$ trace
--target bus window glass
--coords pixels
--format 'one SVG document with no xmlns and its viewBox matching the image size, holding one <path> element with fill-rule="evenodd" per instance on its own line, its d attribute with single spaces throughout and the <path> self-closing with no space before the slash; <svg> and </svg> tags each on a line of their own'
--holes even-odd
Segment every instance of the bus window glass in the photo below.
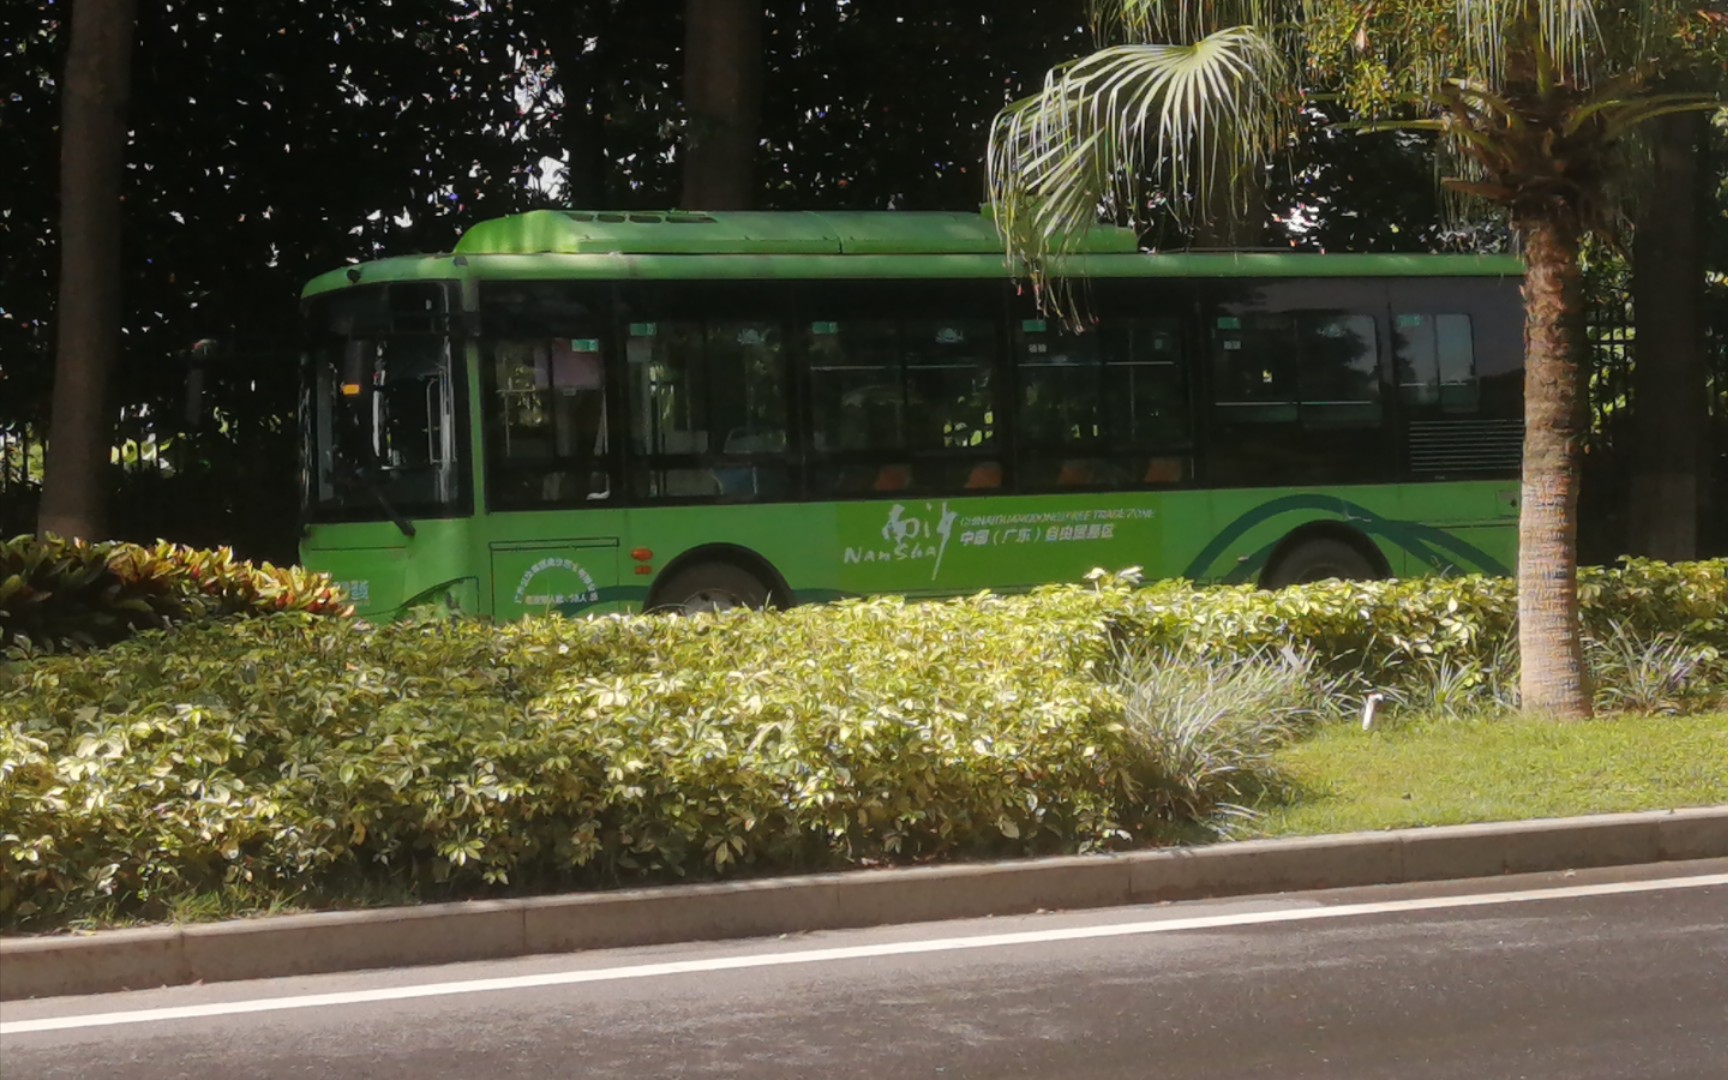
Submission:
<svg viewBox="0 0 1728 1080">
<path fill-rule="evenodd" d="M 1020 320 L 1015 335 L 1020 404 L 1017 438 L 1028 449 L 1070 447 L 1102 439 L 1102 375 L 1100 365 L 1100 336 L 1097 332 L 1077 333 L 1058 323 L 1042 319 Z"/>
<path fill-rule="evenodd" d="M 1294 341 L 1295 316 L 1283 312 L 1218 316 L 1214 334 L 1214 390 L 1216 404 L 1238 422 L 1288 422 L 1296 420 L 1296 371 Z"/>
<path fill-rule="evenodd" d="M 901 339 L 906 365 L 908 430 L 914 450 L 979 450 L 990 444 L 995 434 L 991 379 L 995 356 L 995 332 L 990 322 L 968 320 L 922 320 L 903 323 Z"/>
<path fill-rule="evenodd" d="M 1409 406 L 1438 408 L 1441 412 L 1471 414 L 1479 410 L 1480 392 L 1476 366 L 1472 320 L 1468 314 L 1406 314 L 1395 316 L 1395 338 L 1401 398 Z"/>
<path fill-rule="evenodd" d="M 857 320 L 844 323 L 818 321 L 807 327 L 805 347 L 809 362 L 814 447 L 819 453 L 839 451 L 903 450 L 906 444 L 904 394 L 894 325 L 890 322 Z"/>
<path fill-rule="evenodd" d="M 1383 399 L 1379 320 L 1371 312 L 1383 308 L 1387 294 L 1375 282 L 1329 281 L 1220 284 L 1213 292 L 1222 302 L 1210 320 L 1213 361 L 1213 405 L 1205 479 L 1221 485 L 1266 485 L 1295 482 L 1344 483 L 1389 479 L 1398 461 Z"/>
<path fill-rule="evenodd" d="M 1036 489 L 1119 485 L 1125 475 L 1109 456 L 1105 437 L 1103 339 L 1097 330 L 1078 331 L 1057 321 L 1040 318 L 1018 320 L 1013 333 L 1019 392 L 1016 438 L 1018 449 L 1018 480 L 1021 486 Z"/>
<path fill-rule="evenodd" d="M 1002 485 L 1002 469 L 995 457 L 996 419 L 993 378 L 997 346 L 996 327 L 987 319 L 927 318 L 811 320 L 805 327 L 804 349 L 808 364 L 812 424 L 813 482 L 817 495 L 990 490 Z"/>
<path fill-rule="evenodd" d="M 448 302 L 443 284 L 420 283 L 352 291 L 310 304 L 311 340 L 305 422 L 310 437 L 304 474 L 308 519 L 318 521 L 360 520 L 396 515 L 406 518 L 461 513 L 466 501 L 457 394 L 445 324 Z"/>
<path fill-rule="evenodd" d="M 1473 330 L 1470 316 L 1458 314 L 1441 314 L 1434 317 L 1436 333 L 1441 407 L 1448 412 L 1476 412 L 1480 399 L 1474 352 Z"/>
<path fill-rule="evenodd" d="M 1180 318 L 1112 318 L 1106 315 L 1097 327 L 1080 331 L 1043 319 L 1022 319 L 1014 330 L 1020 405 L 1017 434 L 1020 484 L 1033 489 L 1178 483 L 1187 478 L 1190 469 L 1187 394 L 1182 358 L 1182 327 Z"/>
<path fill-rule="evenodd" d="M 637 462 L 632 471 L 632 493 L 645 498 L 747 498 L 787 496 L 792 488 L 787 439 L 788 417 L 783 329 L 778 322 L 763 320 L 684 319 L 630 324 L 626 348 L 631 402 L 631 445 Z"/>
<path fill-rule="evenodd" d="M 1307 427 L 1370 426 L 1379 424 L 1381 415 L 1378 353 L 1375 319 L 1366 315 L 1315 313 L 1303 313 L 1295 319 L 1300 367 L 1298 383 L 1301 422 Z"/>
<path fill-rule="evenodd" d="M 777 324 L 761 322 L 709 323 L 706 335 L 706 368 L 709 374 L 710 427 L 721 440 L 720 448 L 723 453 L 781 453 L 786 450 L 788 409 L 782 328 Z"/>
<path fill-rule="evenodd" d="M 1117 450 L 1184 449 L 1191 437 L 1187 386 L 1180 319 L 1172 318 L 1119 320 L 1104 325 L 1104 398 L 1108 411 L 1108 434 Z"/>
<path fill-rule="evenodd" d="M 653 322 L 631 324 L 625 349 L 630 377 L 631 415 L 630 444 L 635 454 L 703 454 L 710 449 L 702 401 L 706 380 L 703 365 L 703 329 L 699 322 Z"/>
<path fill-rule="evenodd" d="M 501 510 L 587 505 L 612 498 L 612 454 L 607 412 L 603 309 L 566 285 L 500 285 L 481 288 L 484 334 L 482 345 L 488 492 L 492 505 Z"/>
<path fill-rule="evenodd" d="M 608 448 L 603 367 L 598 338 L 556 339 L 502 339 L 490 343 L 493 501 L 502 509 L 603 500 L 611 495 L 605 464 Z"/>
</svg>

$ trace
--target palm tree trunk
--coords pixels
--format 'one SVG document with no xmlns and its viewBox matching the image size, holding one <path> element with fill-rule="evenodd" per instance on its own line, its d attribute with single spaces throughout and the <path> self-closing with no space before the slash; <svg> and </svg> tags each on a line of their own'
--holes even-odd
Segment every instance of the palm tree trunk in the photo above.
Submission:
<svg viewBox="0 0 1728 1080">
<path fill-rule="evenodd" d="M 1567 719 L 1588 717 L 1592 701 L 1583 659 L 1577 581 L 1577 513 L 1585 416 L 1580 367 L 1583 303 L 1579 224 L 1566 209 L 1517 215 L 1514 225 L 1524 244 L 1527 268 L 1524 292 L 1526 315 L 1525 436 L 1518 564 L 1518 608 L 1522 706 L 1528 711 Z"/>
<path fill-rule="evenodd" d="M 1636 363 L 1632 375 L 1632 426 L 1628 549 L 1631 553 L 1672 561 L 1696 558 L 1704 442 L 1709 423 L 1703 341 L 1705 264 L 1704 242 L 1712 209 L 1705 197 L 1700 160 L 1708 128 L 1702 115 L 1674 115 L 1651 122 L 1656 167 L 1650 194 L 1637 219 L 1633 259 L 1633 301 L 1636 325 Z"/>
<path fill-rule="evenodd" d="M 107 381 L 119 348 L 121 313 L 120 227 L 122 174 L 126 142 L 125 113 L 129 84 L 136 0 L 79 0 L 72 5 L 70 39 L 63 94 L 61 186 L 61 271 L 57 309 L 57 351 L 39 532 L 96 540 L 105 532 L 105 497 L 114 423 L 107 407 Z"/>
<path fill-rule="evenodd" d="M 751 209 L 755 202 L 754 170 L 763 65 L 762 42 L 763 0 L 686 0 L 686 30 L 684 96 L 688 121 L 683 145 L 682 206 L 686 209 L 713 210 Z"/>
</svg>

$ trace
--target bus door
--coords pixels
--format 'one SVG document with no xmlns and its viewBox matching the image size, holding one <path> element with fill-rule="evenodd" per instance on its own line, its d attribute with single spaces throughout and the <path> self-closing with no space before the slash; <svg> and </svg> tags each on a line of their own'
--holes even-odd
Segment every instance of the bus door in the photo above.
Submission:
<svg viewBox="0 0 1728 1080">
<path fill-rule="evenodd" d="M 619 470 L 614 422 L 617 388 L 610 372 L 610 288 L 602 282 L 482 282 L 479 291 L 481 314 L 481 390 L 484 401 L 486 530 L 490 560 L 492 613 L 499 620 L 541 613 L 590 614 L 610 609 L 619 602 L 619 557 L 623 520 L 618 506 Z"/>
</svg>

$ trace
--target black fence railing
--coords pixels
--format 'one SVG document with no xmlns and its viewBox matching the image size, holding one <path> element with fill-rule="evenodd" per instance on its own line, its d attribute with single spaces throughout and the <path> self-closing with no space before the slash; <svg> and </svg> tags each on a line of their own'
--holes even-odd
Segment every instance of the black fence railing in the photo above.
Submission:
<svg viewBox="0 0 1728 1080">
<path fill-rule="evenodd" d="M 196 424 L 187 418 L 183 390 L 170 397 L 130 404 L 120 410 L 109 472 L 108 534 L 143 543 L 162 538 L 203 546 L 230 546 L 245 557 L 287 562 L 294 560 L 297 541 L 296 354 L 277 345 L 224 348 L 205 377 L 204 414 Z M 42 492 L 45 434 L 33 425 L 0 421 L 0 537 L 34 531 Z"/>
</svg>

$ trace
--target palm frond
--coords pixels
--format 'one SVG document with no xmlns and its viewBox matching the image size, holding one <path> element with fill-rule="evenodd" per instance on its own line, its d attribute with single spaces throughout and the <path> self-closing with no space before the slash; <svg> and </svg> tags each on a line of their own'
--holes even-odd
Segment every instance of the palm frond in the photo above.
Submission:
<svg viewBox="0 0 1728 1080">
<path fill-rule="evenodd" d="M 1138 43 L 1161 42 L 1176 44 L 1191 44 L 1221 30 L 1241 26 L 1256 26 L 1268 31 L 1293 25 L 1301 18 L 1303 0 L 1092 0 L 1092 19 L 1101 35 Z"/>
<path fill-rule="evenodd" d="M 1458 0 L 1457 17 L 1466 71 L 1461 73 L 1493 85 L 1504 85 L 1509 78 L 1532 78 L 1580 86 L 1588 85 L 1594 76 L 1594 65 L 1604 52 L 1596 0 Z"/>
<path fill-rule="evenodd" d="M 1148 179 L 1170 192 L 1215 191 L 1220 173 L 1234 179 L 1266 162 L 1288 125 L 1296 92 L 1294 68 L 1260 28 L 1242 26 L 1220 29 L 1188 45 L 1117 45 L 1053 70 L 1039 93 L 1009 106 L 995 119 L 987 158 L 991 204 L 1011 254 L 1020 258 L 1037 285 L 1048 257 L 1066 253 L 1106 210 L 1134 215 L 1143 206 L 1142 189 Z M 1179 198 L 1172 206 L 1180 214 L 1186 209 Z"/>
</svg>

